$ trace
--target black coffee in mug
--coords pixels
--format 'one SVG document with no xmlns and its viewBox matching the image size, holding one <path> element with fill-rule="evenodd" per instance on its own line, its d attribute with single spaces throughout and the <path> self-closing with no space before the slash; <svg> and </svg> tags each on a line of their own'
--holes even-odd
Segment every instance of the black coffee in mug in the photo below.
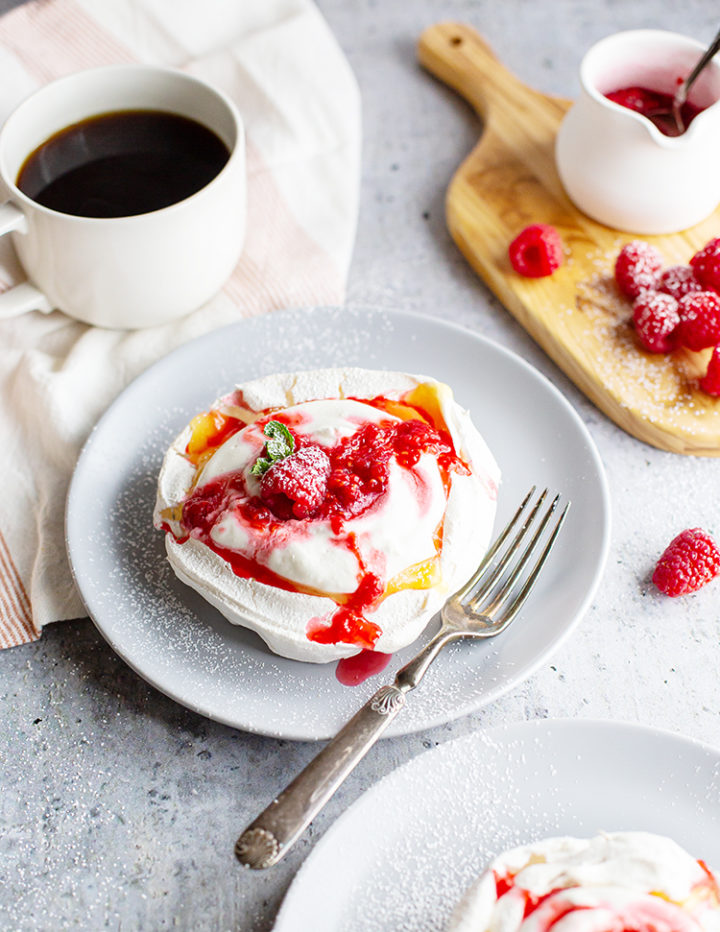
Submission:
<svg viewBox="0 0 720 932">
<path fill-rule="evenodd" d="M 230 157 L 228 147 L 214 132 L 194 120 L 169 112 L 149 110 L 127 110 L 96 115 L 67 127 L 51 136 L 30 154 L 20 169 L 16 184 L 21 191 L 37 203 L 62 213 L 84 217 L 107 218 L 143 214 L 172 205 L 196 193 L 217 176 Z"/>
</svg>

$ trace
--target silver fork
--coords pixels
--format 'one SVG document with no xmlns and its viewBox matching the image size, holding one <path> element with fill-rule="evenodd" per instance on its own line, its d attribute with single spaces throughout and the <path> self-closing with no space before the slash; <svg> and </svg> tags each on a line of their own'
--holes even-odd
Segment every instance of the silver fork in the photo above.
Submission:
<svg viewBox="0 0 720 932">
<path fill-rule="evenodd" d="M 488 550 L 472 577 L 442 606 L 440 630 L 417 655 L 398 671 L 393 684 L 382 686 L 328 744 L 287 787 L 245 830 L 236 842 L 235 853 L 241 863 L 255 869 L 269 868 L 281 859 L 398 714 L 405 704 L 407 693 L 416 687 L 433 661 L 445 645 L 461 638 L 488 638 L 498 635 L 511 624 L 528 596 L 555 542 L 569 507 L 568 502 L 551 529 L 545 533 L 559 503 L 559 494 L 546 506 L 547 488 L 531 506 L 535 490 L 534 485 L 511 520 Z M 533 566 L 527 570 L 542 538 L 545 542 Z M 523 515 L 524 520 L 509 544 L 508 539 Z"/>
</svg>

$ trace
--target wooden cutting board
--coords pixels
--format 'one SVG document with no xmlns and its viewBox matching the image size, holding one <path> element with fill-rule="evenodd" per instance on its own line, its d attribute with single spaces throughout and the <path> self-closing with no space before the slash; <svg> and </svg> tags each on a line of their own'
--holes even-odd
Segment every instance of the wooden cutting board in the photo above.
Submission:
<svg viewBox="0 0 720 932">
<path fill-rule="evenodd" d="M 454 175 L 446 196 L 446 217 L 451 235 L 471 265 L 519 322 L 584 393 L 624 430 L 655 447 L 678 453 L 720 457 L 720 399 L 713 399 L 696 387 L 711 352 L 694 353 L 683 349 L 669 355 L 645 353 L 638 345 L 631 323 L 632 307 L 615 286 L 613 275 L 614 260 L 623 244 L 634 238 L 599 224 L 578 211 L 565 195 L 555 168 L 554 143 L 557 129 L 571 102 L 541 94 L 525 85 L 501 64 L 478 33 L 466 25 L 443 23 L 428 28 L 419 39 L 419 58 L 424 67 L 467 99 L 484 122 L 482 137 Z M 565 264 L 550 277 L 530 280 L 514 273 L 508 259 L 507 246 L 526 224 L 549 223 L 559 230 L 568 253 Z M 677 234 L 643 237 L 660 248 L 667 265 L 686 264 L 695 251 L 720 232 L 720 209 L 701 224 Z"/>
</svg>

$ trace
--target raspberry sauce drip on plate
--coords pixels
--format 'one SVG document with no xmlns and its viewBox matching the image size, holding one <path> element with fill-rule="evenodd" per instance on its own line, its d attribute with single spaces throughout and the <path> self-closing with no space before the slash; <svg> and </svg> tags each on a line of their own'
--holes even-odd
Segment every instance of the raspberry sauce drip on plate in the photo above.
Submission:
<svg viewBox="0 0 720 932">
<path fill-rule="evenodd" d="M 342 659 L 338 661 L 336 669 L 336 678 L 343 686 L 358 686 L 367 679 L 385 669 L 393 655 L 371 650 L 363 650 L 358 654 L 352 657 Z"/>
</svg>

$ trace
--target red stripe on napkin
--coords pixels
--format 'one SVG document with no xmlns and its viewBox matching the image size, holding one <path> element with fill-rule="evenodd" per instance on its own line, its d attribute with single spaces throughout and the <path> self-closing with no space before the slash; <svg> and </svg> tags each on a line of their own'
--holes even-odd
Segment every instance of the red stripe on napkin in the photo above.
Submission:
<svg viewBox="0 0 720 932">
<path fill-rule="evenodd" d="M 223 291 L 239 318 L 252 316 L 275 308 L 343 303 L 344 281 L 332 258 L 303 227 L 292 210 L 274 176 L 273 169 L 252 142 L 248 140 L 248 231 L 244 253 Z M 68 73 L 107 64 L 137 62 L 138 57 L 73 0 L 31 0 L 0 17 L 0 44 L 39 86 Z M 0 534 L 0 649 L 36 640 L 41 634 L 33 623 L 30 601 L 5 538 Z M 4 259 L 3 273 L 0 277 L 0 291 L 5 290 L 16 266 L 19 278 L 23 275 L 14 259 Z M 35 600 L 34 578 L 26 560 L 19 560 Z M 221 323 L 228 323 L 226 306 L 222 308 Z"/>
<path fill-rule="evenodd" d="M 40 85 L 71 72 L 112 63 L 130 63 L 136 60 L 126 47 L 101 28 L 85 11 L 71 0 L 65 0 L 61 3 L 49 3 L 44 0 L 31 0 L 0 18 L 0 41 Z M 39 638 L 40 633 L 33 624 L 29 598 L 4 537 L 0 531 L 0 649 L 30 642 Z M 9 285 L 3 280 L 0 284 L 2 291 Z"/>
<path fill-rule="evenodd" d="M 0 532 L 0 648 L 15 646 L 37 639 L 40 635 L 33 625 L 30 604 L 27 592 L 17 570 L 2 532 Z"/>
<path fill-rule="evenodd" d="M 0 42 L 12 52 L 30 74 L 37 78 L 39 83 L 44 83 L 71 72 L 110 63 L 128 63 L 136 60 L 123 45 L 106 32 L 79 7 L 70 0 L 55 4 L 37 0 L 31 1 L 4 15 L 0 21 Z"/>
</svg>

